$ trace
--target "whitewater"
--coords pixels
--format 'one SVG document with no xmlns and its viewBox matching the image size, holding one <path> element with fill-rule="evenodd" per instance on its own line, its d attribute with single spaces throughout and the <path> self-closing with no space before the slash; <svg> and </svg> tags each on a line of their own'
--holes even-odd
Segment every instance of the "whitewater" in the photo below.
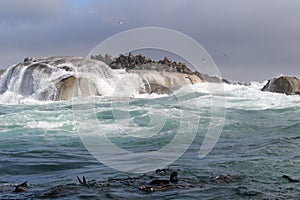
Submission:
<svg viewBox="0 0 300 200">
<path fill-rule="evenodd" d="M 170 95 L 144 94 L 140 92 L 143 87 L 139 78 L 134 74 L 129 75 L 121 70 L 116 71 L 108 70 L 106 75 L 91 68 L 87 71 L 81 70 L 65 71 L 57 70 L 50 76 L 35 74 L 36 78 L 27 76 L 23 67 L 13 72 L 8 71 L 1 77 L 0 86 L 2 92 L 0 98 L 0 198 L 40 199 L 44 198 L 79 199 L 85 198 L 96 199 L 255 199 L 298 199 L 300 195 L 300 184 L 290 183 L 281 176 L 286 174 L 295 178 L 300 178 L 300 97 L 260 91 L 265 83 L 252 82 L 250 86 L 209 83 L 201 83 L 182 87 Z M 189 137 L 194 134 L 195 126 L 196 131 L 191 143 L 180 157 L 167 166 L 160 166 L 167 169 L 165 174 L 157 174 L 154 170 L 141 173 L 133 170 L 127 172 L 121 169 L 131 169 L 124 154 L 124 161 L 119 161 L 119 165 L 116 169 L 100 162 L 87 146 L 85 140 L 103 134 L 114 144 L 127 152 L 142 153 L 149 153 L 162 149 L 172 141 L 180 130 Z M 49 100 L 55 89 L 55 81 L 70 73 L 75 76 L 91 78 L 91 70 L 96 89 L 102 92 L 103 96 L 78 97 L 65 101 L 55 101 Z M 167 179 L 171 171 L 177 171 L 179 182 L 183 187 L 163 191 L 149 192 L 140 191 L 139 187 L 148 183 L 154 179 Z M 210 126 L 213 128 L 215 119 L 222 131 L 219 139 L 207 156 L 199 159 L 199 151 Z M 26 181 L 30 183 L 25 193 L 13 193 L 14 185 Z M 234 181 L 230 182 L 217 181 L 215 177 L 228 174 L 233 176 Z M 80 185 L 75 176 L 84 176 L 91 185 L 87 187 Z M 136 166 L 143 166 L 151 157 L 144 156 L 142 160 L 136 160 Z M 24 82 L 32 82 L 26 87 L 22 87 Z M 213 103 L 214 98 L 223 103 Z M 114 89 L 121 82 L 122 88 Z"/>
</svg>

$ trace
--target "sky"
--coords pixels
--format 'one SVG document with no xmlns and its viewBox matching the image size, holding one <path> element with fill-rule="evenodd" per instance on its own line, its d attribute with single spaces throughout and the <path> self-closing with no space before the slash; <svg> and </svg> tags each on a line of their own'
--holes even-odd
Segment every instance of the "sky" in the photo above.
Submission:
<svg viewBox="0 0 300 200">
<path fill-rule="evenodd" d="M 172 29 L 187 35 L 202 45 L 214 60 L 223 78 L 238 81 L 263 81 L 281 75 L 300 76 L 300 0 L 127 0 L 21 0 L 1 0 L 0 11 L 0 68 L 6 68 L 13 64 L 22 62 L 25 57 L 66 55 L 75 56 L 85 56 L 99 43 L 113 35 L 133 28 L 148 27 L 160 27 Z"/>
</svg>

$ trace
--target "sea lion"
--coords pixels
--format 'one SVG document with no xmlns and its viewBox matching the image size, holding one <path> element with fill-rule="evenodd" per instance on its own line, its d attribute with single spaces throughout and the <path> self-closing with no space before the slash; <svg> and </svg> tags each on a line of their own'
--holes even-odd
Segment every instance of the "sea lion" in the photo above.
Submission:
<svg viewBox="0 0 300 200">
<path fill-rule="evenodd" d="M 82 181 L 77 175 L 77 180 L 79 181 L 80 185 L 87 186 L 87 182 L 85 178 L 85 177 L 84 175 Z"/>
<path fill-rule="evenodd" d="M 229 183 L 234 181 L 234 179 L 231 175 L 227 174 L 228 175 L 220 175 L 215 177 L 215 180 L 218 181 Z"/>
<path fill-rule="evenodd" d="M 13 192 L 19 193 L 20 192 L 26 192 L 28 191 L 21 187 L 28 187 L 29 185 L 28 181 L 26 181 L 18 185 L 16 185 L 15 190 Z"/>
<path fill-rule="evenodd" d="M 176 188 L 180 187 L 176 184 L 170 184 L 172 183 L 176 183 L 178 182 L 177 173 L 175 170 L 170 176 L 170 179 L 168 180 L 155 180 L 151 181 L 148 185 L 143 185 L 139 187 L 139 190 L 150 192 L 157 191 L 162 191 Z"/>
<path fill-rule="evenodd" d="M 294 179 L 287 175 L 283 175 L 282 178 L 286 179 L 290 182 L 300 182 L 300 180 L 298 179 Z"/>
<path fill-rule="evenodd" d="M 170 179 L 168 180 L 155 180 L 151 181 L 148 185 L 157 185 L 155 186 L 160 185 L 166 185 L 172 183 L 176 183 L 178 182 L 177 173 L 175 170 L 170 176 Z"/>
</svg>

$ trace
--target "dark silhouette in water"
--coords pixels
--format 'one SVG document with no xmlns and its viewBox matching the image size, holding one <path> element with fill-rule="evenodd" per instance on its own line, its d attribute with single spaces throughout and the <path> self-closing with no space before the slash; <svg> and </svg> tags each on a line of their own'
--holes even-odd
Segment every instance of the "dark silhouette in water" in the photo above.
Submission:
<svg viewBox="0 0 300 200">
<path fill-rule="evenodd" d="M 298 179 L 294 179 L 287 175 L 284 175 L 281 177 L 289 181 L 290 182 L 298 182 L 299 184 L 300 180 Z"/>
<path fill-rule="evenodd" d="M 28 191 L 21 187 L 28 187 L 29 185 L 28 181 L 26 181 L 16 186 L 14 191 L 12 191 L 18 193 L 22 192 L 26 192 Z"/>
<path fill-rule="evenodd" d="M 87 184 L 85 177 L 84 175 L 82 181 L 77 175 L 77 180 L 79 181 L 80 185 L 82 185 L 86 186 Z"/>
<path fill-rule="evenodd" d="M 168 180 L 155 180 L 151 181 L 148 185 L 166 185 L 172 183 L 176 183 L 178 182 L 177 173 L 178 172 L 172 172 L 171 176 L 170 174 L 170 179 Z"/>
<path fill-rule="evenodd" d="M 156 191 L 162 191 L 172 189 L 179 188 L 179 187 L 176 183 L 178 182 L 177 173 L 175 170 L 170 176 L 170 179 L 168 180 L 155 180 L 151 181 L 148 185 L 143 185 L 139 187 L 139 190 L 151 192 Z M 173 183 L 175 184 L 170 184 Z"/>
</svg>

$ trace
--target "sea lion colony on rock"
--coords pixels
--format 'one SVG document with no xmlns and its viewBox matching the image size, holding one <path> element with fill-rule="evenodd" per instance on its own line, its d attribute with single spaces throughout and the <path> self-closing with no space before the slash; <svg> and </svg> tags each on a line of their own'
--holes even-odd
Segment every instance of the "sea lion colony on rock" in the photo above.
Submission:
<svg viewBox="0 0 300 200">
<path fill-rule="evenodd" d="M 91 58 L 97 60 L 101 61 L 105 63 L 113 69 L 132 69 L 138 66 L 149 64 L 153 65 L 154 64 L 160 65 L 164 65 L 174 69 L 173 71 L 190 74 L 194 73 L 184 64 L 185 63 L 170 61 L 169 59 L 166 55 L 163 60 L 156 61 L 146 57 L 140 54 L 135 56 L 131 53 L 130 52 L 128 56 L 121 54 L 116 58 L 111 58 L 113 57 L 107 54 L 104 56 L 100 55 L 102 54 L 96 55 L 92 55 Z"/>
<path fill-rule="evenodd" d="M 103 62 L 107 64 L 110 68 L 115 69 L 120 69 L 133 70 L 148 69 L 160 71 L 164 70 L 173 72 L 186 73 L 184 74 L 194 75 L 198 76 L 201 80 L 208 82 L 222 83 L 233 84 L 246 85 L 250 85 L 250 83 L 232 82 L 215 76 L 211 76 L 207 74 L 196 71 L 193 72 L 185 63 L 178 62 L 172 61 L 166 56 L 162 60 L 156 61 L 146 57 L 140 54 L 135 56 L 130 52 L 128 56 L 121 54 L 118 57 L 114 58 L 110 55 L 106 54 L 104 56 L 100 54 L 91 56 L 91 59 L 98 60 Z"/>
</svg>

